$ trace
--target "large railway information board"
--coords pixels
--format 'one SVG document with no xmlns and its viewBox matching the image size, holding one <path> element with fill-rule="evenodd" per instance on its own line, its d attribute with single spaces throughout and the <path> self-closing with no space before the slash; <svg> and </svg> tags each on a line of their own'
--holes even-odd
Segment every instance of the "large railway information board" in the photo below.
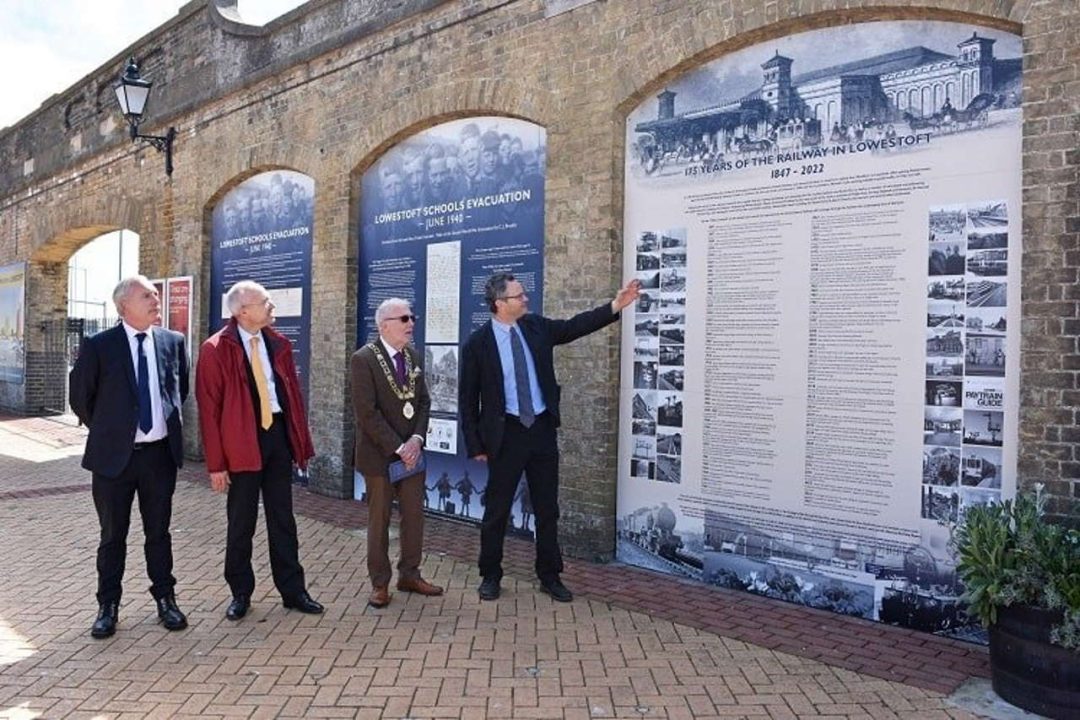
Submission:
<svg viewBox="0 0 1080 720">
<path fill-rule="evenodd" d="M 701 580 L 841 612 L 941 632 L 966 632 L 948 541 L 949 527 L 970 506 L 997 500 L 1014 492 L 1017 443 L 1021 152 L 1020 37 L 1001 31 L 952 23 L 901 22 L 861 23 L 778 38 L 722 57 L 661 88 L 628 117 L 626 138 L 625 269 L 643 280 L 645 295 L 624 318 L 618 513 L 618 557 Z"/>
</svg>

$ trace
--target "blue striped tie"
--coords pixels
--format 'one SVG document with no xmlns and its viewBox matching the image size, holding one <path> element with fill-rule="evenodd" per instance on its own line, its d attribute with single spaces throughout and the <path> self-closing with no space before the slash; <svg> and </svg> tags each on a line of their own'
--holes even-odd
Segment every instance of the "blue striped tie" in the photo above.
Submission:
<svg viewBox="0 0 1080 720">
<path fill-rule="evenodd" d="M 531 392 L 525 355 L 524 346 L 516 327 L 512 326 L 510 330 L 512 355 L 514 364 L 514 371 L 516 388 L 518 399 L 520 423 L 526 428 L 531 427 L 535 420 L 535 414 Z"/>
</svg>

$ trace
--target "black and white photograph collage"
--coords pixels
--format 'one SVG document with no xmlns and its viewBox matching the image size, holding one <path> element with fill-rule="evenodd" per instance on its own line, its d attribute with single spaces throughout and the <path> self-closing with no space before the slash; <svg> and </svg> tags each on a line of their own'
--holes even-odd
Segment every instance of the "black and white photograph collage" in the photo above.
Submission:
<svg viewBox="0 0 1080 720">
<path fill-rule="evenodd" d="M 642 231 L 636 241 L 635 274 L 642 284 L 642 292 L 635 306 L 634 331 L 631 477 L 678 484 L 682 477 L 682 454 L 686 315 L 687 237 L 685 227 L 660 231 Z"/>
<path fill-rule="evenodd" d="M 968 507 L 999 501 L 1002 489 L 1004 410 L 1004 385 L 1006 365 L 1008 245 L 1009 233 L 1008 207 L 1004 201 L 986 201 L 973 203 L 930 207 L 928 221 L 928 276 L 921 516 L 938 522 L 955 523 Z"/>
</svg>

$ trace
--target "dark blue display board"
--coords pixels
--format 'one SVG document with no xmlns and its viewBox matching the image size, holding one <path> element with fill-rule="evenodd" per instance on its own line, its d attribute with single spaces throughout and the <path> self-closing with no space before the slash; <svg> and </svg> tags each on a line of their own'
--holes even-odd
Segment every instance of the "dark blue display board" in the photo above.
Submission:
<svg viewBox="0 0 1080 720">
<path fill-rule="evenodd" d="M 307 399 L 310 347 L 311 279 L 314 179 L 296 171 L 278 170 L 256 175 L 229 191 L 213 209 L 211 240 L 211 268 L 209 288 L 209 333 L 214 333 L 224 325 L 229 315 L 223 303 L 223 296 L 231 286 L 240 280 L 252 280 L 266 287 L 275 305 L 275 329 L 290 339 L 302 388 Z"/>
<path fill-rule="evenodd" d="M 407 299 L 419 317 L 413 341 L 425 358 L 424 369 L 433 400 L 427 444 L 427 506 L 430 511 L 478 521 L 482 514 L 481 498 L 487 482 L 487 466 L 466 458 L 458 408 L 460 346 L 491 316 L 483 298 L 483 283 L 493 272 L 510 271 L 524 284 L 532 308 L 539 312 L 543 301 L 543 265 L 545 129 L 529 122 L 503 117 L 474 117 L 443 124 L 419 133 L 391 149 L 365 173 L 362 180 L 359 250 L 357 339 L 361 345 L 378 336 L 373 314 L 380 303 L 391 296 Z M 515 531 L 531 534 L 534 528 L 529 500 L 519 494 L 511 524 Z M 358 474 L 356 497 L 363 496 L 363 479 Z"/>
</svg>

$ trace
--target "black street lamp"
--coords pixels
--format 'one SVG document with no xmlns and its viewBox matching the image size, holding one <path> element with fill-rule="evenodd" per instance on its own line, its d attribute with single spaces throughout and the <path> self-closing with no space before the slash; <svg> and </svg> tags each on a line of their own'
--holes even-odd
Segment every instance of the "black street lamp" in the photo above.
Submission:
<svg viewBox="0 0 1080 720">
<path fill-rule="evenodd" d="M 172 148 L 176 133 L 175 127 L 169 127 L 165 136 L 144 135 L 139 133 L 139 128 L 153 83 L 140 77 L 138 63 L 132 57 L 115 87 L 115 92 L 123 114 L 128 122 L 132 141 L 143 140 L 165 154 L 166 173 L 170 178 L 173 169 L 172 156 Z"/>
</svg>

